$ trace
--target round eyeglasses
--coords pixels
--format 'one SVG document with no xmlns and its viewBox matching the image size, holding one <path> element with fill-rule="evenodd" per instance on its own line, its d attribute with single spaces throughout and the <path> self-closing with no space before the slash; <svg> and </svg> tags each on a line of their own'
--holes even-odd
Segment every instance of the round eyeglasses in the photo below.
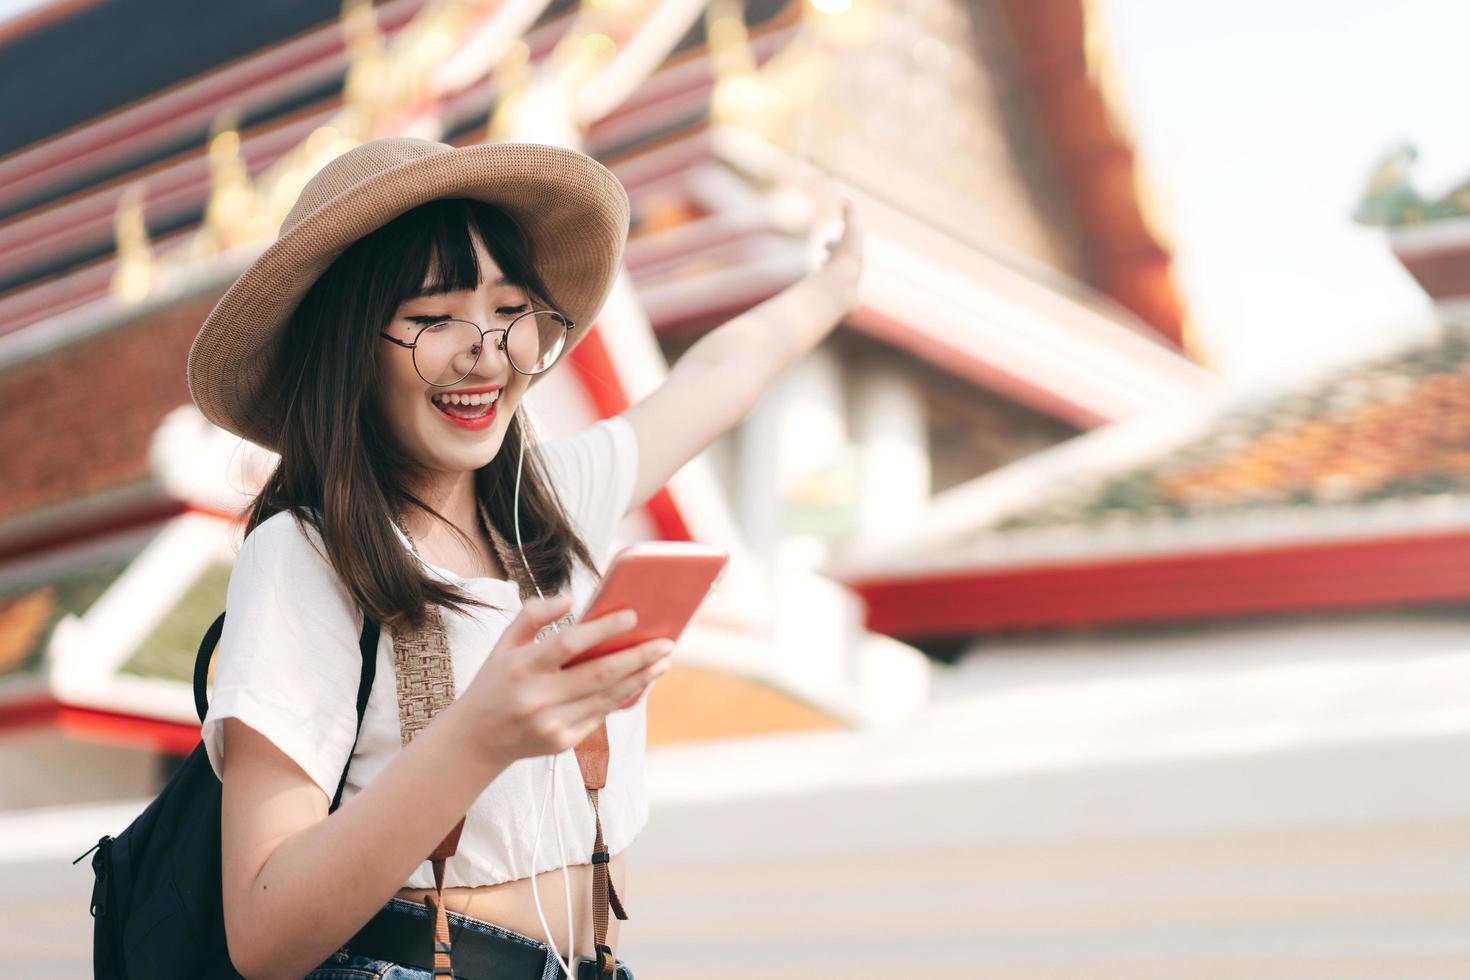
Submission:
<svg viewBox="0 0 1470 980">
<path fill-rule="evenodd" d="M 412 342 L 405 342 L 385 332 L 380 334 L 383 338 L 412 351 L 415 369 L 426 383 L 438 387 L 448 387 L 459 383 L 474 370 L 483 349 L 485 334 L 500 333 L 494 344 L 518 373 L 532 375 L 543 373 L 554 364 L 565 347 L 567 337 L 574 323 L 555 310 L 546 309 L 529 311 L 518 316 L 507 326 L 482 329 L 474 322 L 457 319 L 445 319 L 423 324 Z"/>
</svg>

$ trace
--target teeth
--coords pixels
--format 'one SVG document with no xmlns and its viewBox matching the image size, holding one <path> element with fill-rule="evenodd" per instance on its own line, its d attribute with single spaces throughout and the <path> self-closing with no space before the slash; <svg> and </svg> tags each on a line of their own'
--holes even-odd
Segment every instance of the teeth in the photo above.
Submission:
<svg viewBox="0 0 1470 980">
<path fill-rule="evenodd" d="M 488 404 L 497 400 L 500 390 L 498 389 L 492 392 L 467 395 L 456 393 L 434 395 L 433 400 L 449 404 L 470 405 L 479 405 Z"/>
</svg>

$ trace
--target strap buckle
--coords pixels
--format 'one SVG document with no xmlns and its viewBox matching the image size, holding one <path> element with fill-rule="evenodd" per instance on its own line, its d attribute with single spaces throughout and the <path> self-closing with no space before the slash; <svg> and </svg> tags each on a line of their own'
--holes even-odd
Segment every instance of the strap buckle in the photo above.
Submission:
<svg viewBox="0 0 1470 980">
<path fill-rule="evenodd" d="M 608 977 L 614 976 L 616 972 L 616 959 L 611 948 L 604 944 L 596 944 L 598 969 L 600 973 Z"/>
</svg>

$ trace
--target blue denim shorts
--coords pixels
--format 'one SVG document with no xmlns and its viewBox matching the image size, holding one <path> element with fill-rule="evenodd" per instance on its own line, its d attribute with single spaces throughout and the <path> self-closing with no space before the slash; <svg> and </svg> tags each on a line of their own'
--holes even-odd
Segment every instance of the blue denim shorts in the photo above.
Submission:
<svg viewBox="0 0 1470 980">
<path fill-rule="evenodd" d="M 364 955 L 355 955 L 349 947 L 344 947 L 307 975 L 303 980 L 433 980 L 431 971 Z M 507 978 L 511 980 L 562 980 L 567 977 L 550 945 L 537 939 L 482 920 L 447 910 L 446 915 L 461 927 L 514 941 L 544 952 L 544 966 L 539 977 Z M 428 913 L 424 905 L 395 897 L 389 900 L 388 905 L 398 911 L 421 916 L 427 919 Z M 614 980 L 634 980 L 634 974 L 624 961 L 617 959 Z M 590 960 L 584 957 L 575 957 L 572 962 L 574 968 Z M 455 976 L 464 980 L 487 980 L 479 977 L 463 977 L 456 971 Z"/>
</svg>

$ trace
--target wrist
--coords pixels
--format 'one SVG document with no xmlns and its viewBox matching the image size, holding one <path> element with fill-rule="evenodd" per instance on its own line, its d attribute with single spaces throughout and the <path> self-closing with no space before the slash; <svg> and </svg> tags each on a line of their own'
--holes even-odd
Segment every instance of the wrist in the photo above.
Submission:
<svg viewBox="0 0 1470 980">
<path fill-rule="evenodd" d="M 850 311 L 855 304 L 857 279 L 860 271 L 860 261 L 853 256 L 844 254 L 833 257 L 813 272 L 808 278 L 812 285 L 821 291 L 831 305 L 833 318 L 837 318 Z"/>
<path fill-rule="evenodd" d="M 507 768 L 515 759 L 509 758 L 488 744 L 483 734 L 481 712 L 469 701 L 462 697 L 457 699 L 436 717 L 435 723 L 443 725 L 447 737 L 466 764 L 487 784 Z"/>
</svg>

